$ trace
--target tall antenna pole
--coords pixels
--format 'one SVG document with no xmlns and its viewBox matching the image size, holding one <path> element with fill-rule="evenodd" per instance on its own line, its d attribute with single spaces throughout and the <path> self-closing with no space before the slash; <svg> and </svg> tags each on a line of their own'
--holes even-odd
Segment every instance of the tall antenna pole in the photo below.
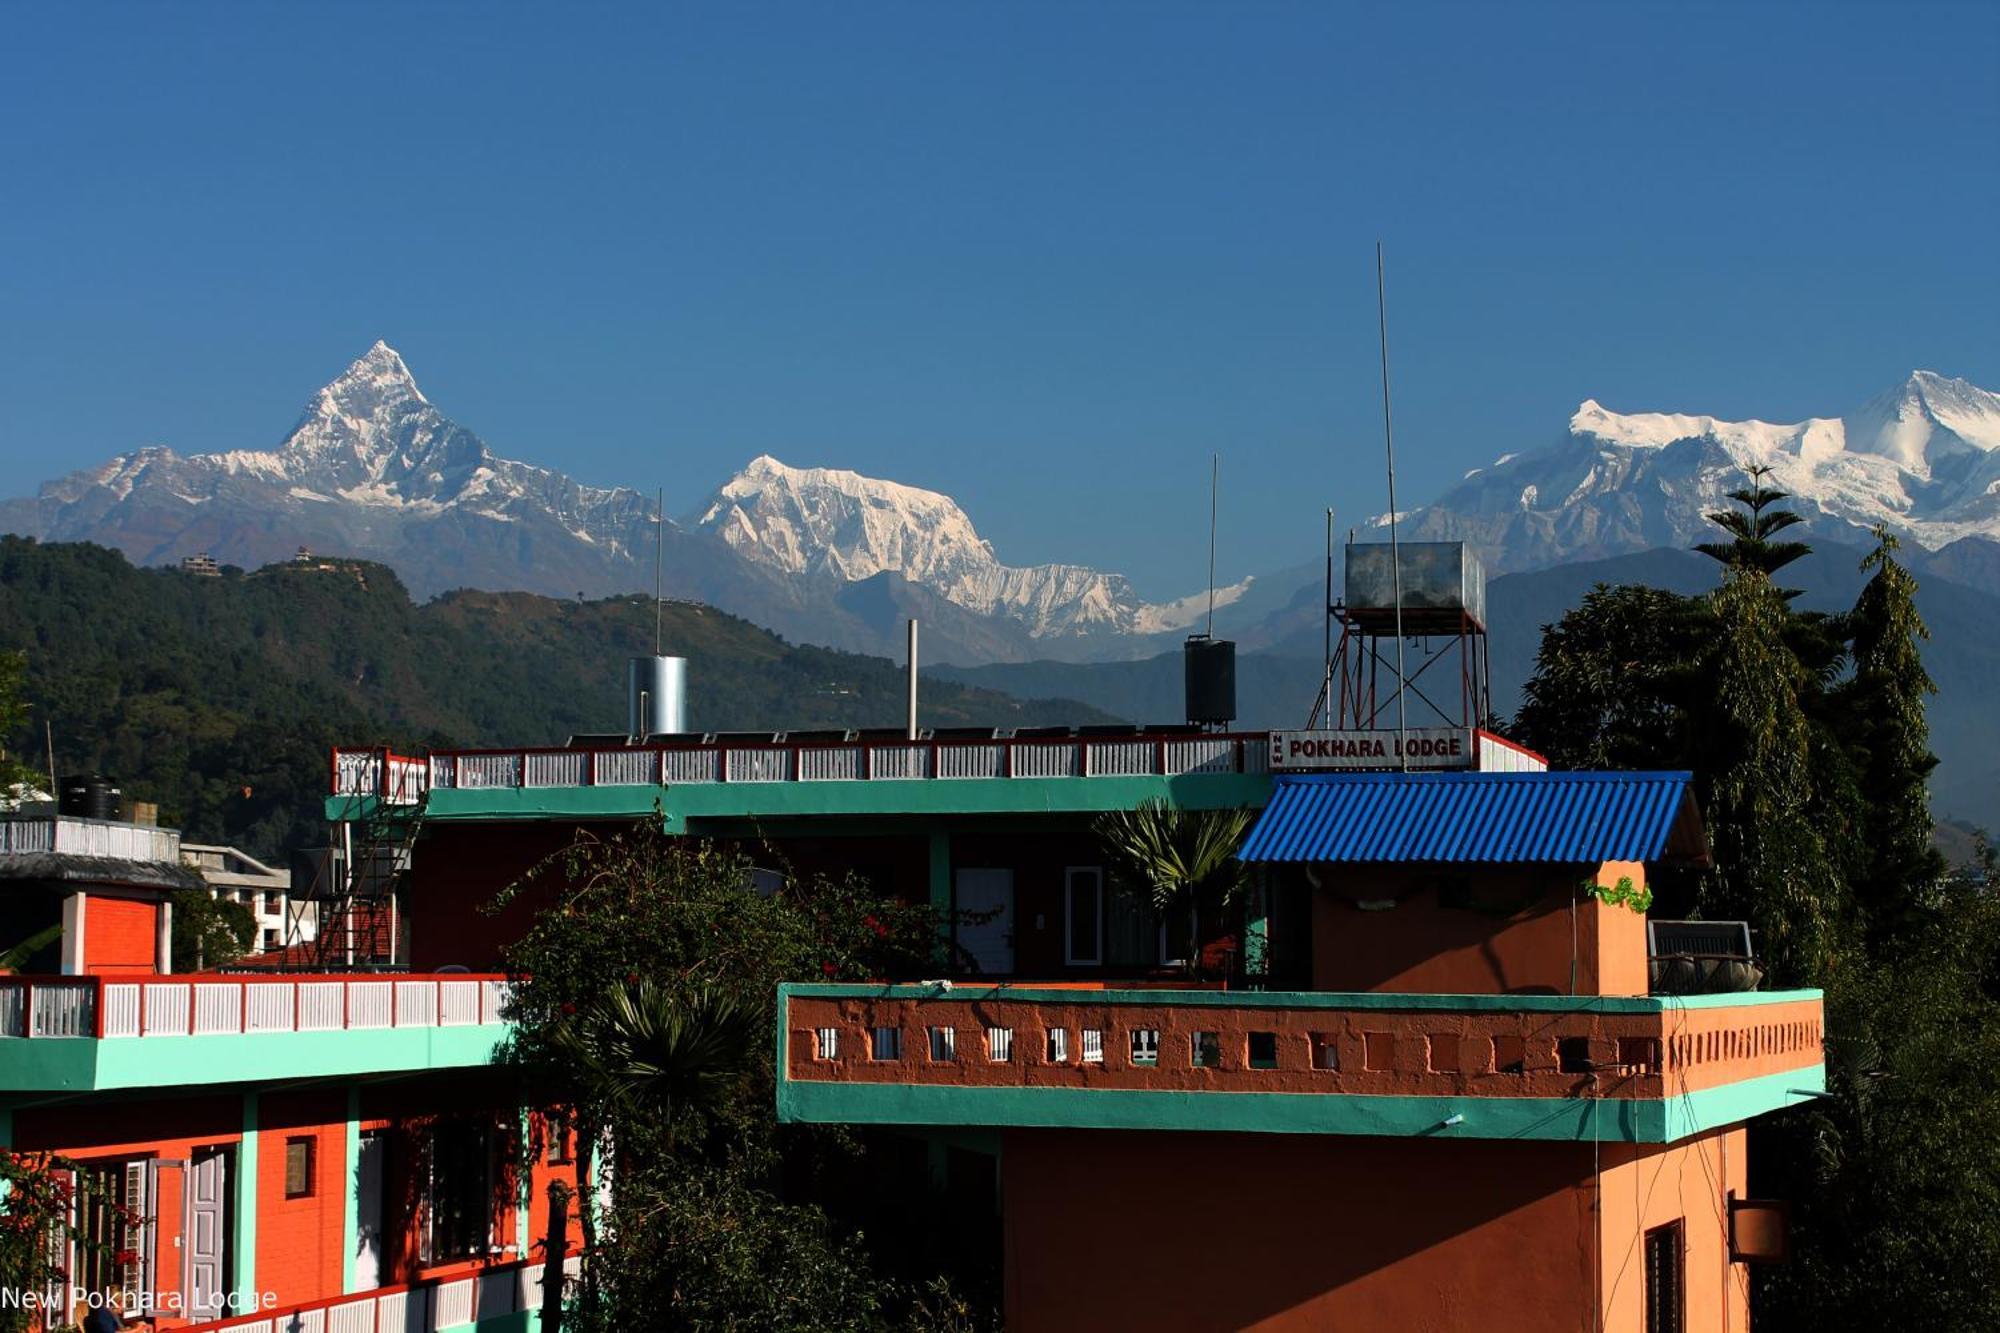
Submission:
<svg viewBox="0 0 2000 1333">
<path fill-rule="evenodd" d="M 1212 455 L 1210 531 L 1208 571 L 1208 607 L 1205 637 L 1213 639 L 1213 615 L 1215 603 L 1215 566 L 1217 519 L 1217 496 L 1219 481 L 1219 452 Z"/>
<path fill-rule="evenodd" d="M 1326 534 L 1325 589 L 1323 601 L 1323 653 L 1324 675 L 1321 703 L 1330 724 L 1333 717 L 1333 654 L 1331 628 L 1332 622 L 1332 593 L 1335 513 L 1332 507 L 1326 509 Z"/>
<path fill-rule="evenodd" d="M 1385 442 L 1389 504 L 1389 523 L 1392 554 L 1392 593 L 1395 604 L 1395 615 L 1399 761 L 1403 770 L 1408 770 L 1405 653 L 1404 648 L 1397 509 L 1386 326 L 1386 302 L 1382 243 L 1378 240 L 1376 247 L 1378 298 L 1378 331 L 1380 343 Z"/>
<path fill-rule="evenodd" d="M 656 507 L 656 593 L 655 656 L 660 656 L 662 645 L 663 589 L 664 515 L 664 487 L 659 489 Z"/>
</svg>

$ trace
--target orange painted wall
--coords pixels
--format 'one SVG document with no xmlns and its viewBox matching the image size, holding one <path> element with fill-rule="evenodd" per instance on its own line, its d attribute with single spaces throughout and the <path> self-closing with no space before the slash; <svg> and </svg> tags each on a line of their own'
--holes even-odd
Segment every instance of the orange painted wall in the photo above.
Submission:
<svg viewBox="0 0 2000 1333">
<path fill-rule="evenodd" d="M 346 1093 L 344 1087 L 287 1094 L 269 1094 L 260 1099 L 257 1196 L 256 1277 L 260 1290 L 272 1293 L 281 1306 L 339 1294 L 343 1281 L 345 1196 L 351 1186 L 350 1167 L 346 1159 Z M 314 1159 L 310 1193 L 300 1198 L 285 1197 L 287 1141 L 303 1137 L 313 1145 Z"/>
<path fill-rule="evenodd" d="M 1740 1128 L 1717 1131 L 1679 1145 L 1604 1145 L 1602 1199 L 1603 1268 L 1600 1286 L 1608 1330 L 1643 1328 L 1644 1262 L 1643 1236 L 1646 1230 L 1681 1220 L 1687 1300 L 1683 1327 L 1708 1333 L 1745 1333 L 1750 1328 L 1749 1269 L 1728 1259 L 1727 1197 L 1746 1195 L 1746 1134 Z"/>
<path fill-rule="evenodd" d="M 86 972 L 97 974 L 146 974 L 156 972 L 158 905 L 152 902 L 90 894 L 85 901 L 84 947 Z"/>
<path fill-rule="evenodd" d="M 1592 872 L 1581 867 L 1324 867 L 1319 888 L 1312 893 L 1313 989 L 1458 994 L 1570 994 L 1644 995 L 1648 989 L 1644 916 L 1625 906 L 1610 906 L 1577 890 Z M 1607 863 L 1595 872 L 1599 883 L 1614 884 L 1625 875 L 1643 888 L 1644 868 L 1634 863 Z"/>
<path fill-rule="evenodd" d="M 1589 1329 L 1599 1277 L 1591 1144 L 1012 1130 L 1002 1142 L 1007 1322 L 1014 1333 L 1080 1329 L 1196 1333 L 1236 1329 L 1520 1333 Z M 1655 1212 L 1671 1197 L 1713 1212 L 1696 1194 L 1699 1166 L 1670 1156 L 1653 1165 L 1674 1174 L 1655 1194 Z M 1629 1200 L 1614 1189 L 1603 1212 L 1607 1262 L 1637 1233 Z M 1712 1264 L 1689 1262 L 1688 1282 L 1711 1287 L 1689 1312 L 1720 1307 L 1720 1273 Z M 1639 1333 L 1641 1322 L 1621 1290 L 1606 1333 Z M 1690 1319 L 1690 1330 L 1719 1327 Z"/>
</svg>

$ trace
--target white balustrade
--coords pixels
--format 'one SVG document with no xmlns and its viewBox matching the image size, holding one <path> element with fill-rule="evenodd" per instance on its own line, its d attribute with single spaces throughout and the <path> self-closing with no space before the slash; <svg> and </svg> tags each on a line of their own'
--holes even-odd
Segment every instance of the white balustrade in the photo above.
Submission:
<svg viewBox="0 0 2000 1333">
<path fill-rule="evenodd" d="M 395 984 L 395 1002 L 394 1025 L 399 1028 L 437 1026 L 437 989 L 435 981 L 399 981 Z"/>
<path fill-rule="evenodd" d="M 1093 776 L 1142 776 L 1154 774 L 1157 770 L 1158 743 L 1152 740 L 1133 739 L 1129 740 L 1093 740 L 1086 742 L 1086 772 Z"/>
<path fill-rule="evenodd" d="M 722 756 L 717 750 L 672 750 L 661 752 L 661 781 L 668 784 L 679 783 L 706 783 L 720 780 Z"/>
<path fill-rule="evenodd" d="M 190 1031 L 192 988 L 187 982 L 172 983 L 148 983 L 143 986 L 143 1035 L 188 1035 Z"/>
<path fill-rule="evenodd" d="M 295 1031 L 295 1008 L 296 986 L 289 982 L 251 984 L 246 987 L 244 1009 L 246 1032 Z"/>
<path fill-rule="evenodd" d="M 996 742 L 940 745 L 937 750 L 937 776 L 942 779 L 983 778 L 1006 777 L 1004 745 Z"/>
<path fill-rule="evenodd" d="M 458 756 L 457 786 L 466 789 L 489 788 L 512 788 L 521 786 L 523 755 L 519 752 L 494 754 L 463 754 Z"/>
<path fill-rule="evenodd" d="M 660 751 L 652 750 L 594 751 L 591 756 L 595 766 L 594 785 L 655 785 L 659 780 Z"/>
<path fill-rule="evenodd" d="M 393 999 L 390 982 L 359 982 L 348 984 L 346 1027 L 366 1029 L 388 1028 L 391 1024 Z"/>
<path fill-rule="evenodd" d="M 434 1289 L 432 1329 L 441 1330 L 473 1323 L 476 1280 L 469 1277 L 440 1284 Z"/>
<path fill-rule="evenodd" d="M 477 1025 L 480 1021 L 481 998 L 479 981 L 442 981 L 438 983 L 438 1026 Z"/>
<path fill-rule="evenodd" d="M 0 986 L 0 1037 L 26 1037 L 26 988 L 15 986 Z"/>
<path fill-rule="evenodd" d="M 911 743 L 902 745 L 881 745 L 868 747 L 868 775 L 871 779 L 908 780 L 928 778 L 931 749 L 928 745 Z"/>
<path fill-rule="evenodd" d="M 106 1037 L 130 1037 L 140 1035 L 140 986 L 135 983 L 113 983 L 104 986 L 102 994 L 104 1009 L 102 1035 Z"/>
<path fill-rule="evenodd" d="M 339 1030 L 347 1025 L 346 1002 L 347 986 L 339 981 L 301 982 L 298 988 L 298 1031 Z"/>
<path fill-rule="evenodd" d="M 194 1035 L 208 1035 L 241 1032 L 244 987 L 239 983 L 205 984 L 194 985 Z"/>
<path fill-rule="evenodd" d="M 1073 777 L 1082 775 L 1082 756 L 1080 744 L 1068 741 L 1018 742 L 1012 746 L 1012 775 L 1016 777 Z"/>
<path fill-rule="evenodd" d="M 532 752 L 525 755 L 523 786 L 532 787 L 572 787 L 585 785 L 588 778 L 588 753 L 578 750 Z"/>
<path fill-rule="evenodd" d="M 791 753 L 788 749 L 773 747 L 731 748 L 724 751 L 724 766 L 725 780 L 731 782 L 783 782 L 791 777 Z"/>
<path fill-rule="evenodd" d="M 1164 773 L 1169 776 L 1199 773 L 1232 773 L 1237 771 L 1237 741 L 1226 737 L 1200 737 L 1167 741 L 1164 746 Z"/>
<path fill-rule="evenodd" d="M 862 751 L 856 747 L 803 748 L 799 753 L 799 780 L 804 781 L 857 780 L 863 777 Z"/>
</svg>

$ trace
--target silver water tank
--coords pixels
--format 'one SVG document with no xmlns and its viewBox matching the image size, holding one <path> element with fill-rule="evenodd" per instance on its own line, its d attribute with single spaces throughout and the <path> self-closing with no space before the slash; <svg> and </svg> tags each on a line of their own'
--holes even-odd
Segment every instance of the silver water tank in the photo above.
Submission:
<svg viewBox="0 0 2000 1333">
<path fill-rule="evenodd" d="M 663 733 L 678 733 L 686 731 L 685 711 L 686 659 L 672 656 L 641 656 L 628 659 L 628 734 L 634 738 Z"/>
</svg>

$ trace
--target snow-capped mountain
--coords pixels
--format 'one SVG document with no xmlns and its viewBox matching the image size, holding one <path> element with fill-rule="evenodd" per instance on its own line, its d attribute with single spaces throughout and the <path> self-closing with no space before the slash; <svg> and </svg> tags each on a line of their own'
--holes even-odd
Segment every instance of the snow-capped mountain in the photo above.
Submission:
<svg viewBox="0 0 2000 1333">
<path fill-rule="evenodd" d="M 1187 627 L 1206 598 L 1185 598 L 1169 604 L 1143 604 L 1124 577 L 1066 563 L 1014 568 L 1003 564 L 958 504 L 943 494 L 834 469 L 790 467 L 770 456 L 760 456 L 723 486 L 690 520 L 696 530 L 713 534 L 745 558 L 786 575 L 844 585 L 892 572 L 970 611 L 1019 621 L 1033 638 L 1163 631 Z M 1218 605 L 1235 599 L 1248 587 L 1248 583 L 1217 591 Z"/>
<path fill-rule="evenodd" d="M 599 595 L 650 588 L 656 527 L 654 501 L 633 489 L 587 487 L 554 470 L 504 459 L 429 403 L 396 350 L 379 342 L 309 400 L 294 427 L 275 449 L 188 454 L 153 445 L 48 483 L 31 499 L 0 502 L 0 529 L 52 540 L 89 540 L 116 547 L 140 563 L 169 563 L 197 552 L 249 568 L 291 556 L 299 546 L 389 563 L 419 597 L 454 587 Z M 1122 635 L 1178 629 L 1192 622 L 1206 598 L 1146 606 L 1122 576 L 1070 565 L 1006 567 L 956 503 L 942 495 L 842 471 L 797 469 L 760 457 L 725 485 L 688 523 L 665 525 L 667 592 L 712 603 L 803 641 L 878 653 L 898 650 L 903 616 L 925 619 L 930 652 L 972 661 L 1083 653 Z M 1229 602 L 1239 589 L 1219 590 L 1218 604 Z"/>
<path fill-rule="evenodd" d="M 1749 466 L 1770 467 L 1769 483 L 1789 492 L 1813 528 L 1833 536 L 1880 524 L 1932 550 L 1969 536 L 2000 540 L 2000 395 L 1929 371 L 1916 371 L 1903 384 L 1848 415 L 1783 424 L 1664 413 L 1620 414 L 1586 399 L 1572 416 L 1566 437 L 1548 447 L 1502 457 L 1489 467 L 1475 470 L 1431 505 L 1403 517 L 1409 536 L 1473 541 L 1498 571 L 1527 569 L 1665 546 L 1685 546 L 1714 535 L 1703 515 L 1728 505 L 1726 493 L 1743 485 Z"/>
</svg>

